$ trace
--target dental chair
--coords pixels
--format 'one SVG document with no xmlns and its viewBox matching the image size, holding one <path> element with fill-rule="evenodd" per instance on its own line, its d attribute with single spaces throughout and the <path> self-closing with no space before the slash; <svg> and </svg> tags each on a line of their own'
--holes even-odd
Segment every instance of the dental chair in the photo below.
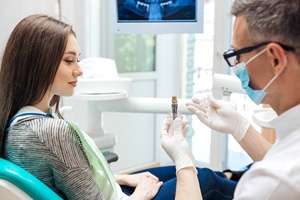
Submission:
<svg viewBox="0 0 300 200">
<path fill-rule="evenodd" d="M 0 157 L 0 198 L 7 200 L 28 200 L 32 199 L 37 200 L 61 200 L 63 199 L 59 196 L 37 178 L 25 170 L 18 166 Z"/>
<path fill-rule="evenodd" d="M 38 200 L 62 200 L 62 198 L 54 192 L 47 186 L 42 182 L 34 176 L 22 168 L 14 164 L 7 160 L 0 158 L 0 199 L 11 200 L 33 200 L 31 199 Z M 118 160 L 117 154 L 111 152 L 107 152 L 103 154 L 109 163 L 114 162 Z"/>
</svg>

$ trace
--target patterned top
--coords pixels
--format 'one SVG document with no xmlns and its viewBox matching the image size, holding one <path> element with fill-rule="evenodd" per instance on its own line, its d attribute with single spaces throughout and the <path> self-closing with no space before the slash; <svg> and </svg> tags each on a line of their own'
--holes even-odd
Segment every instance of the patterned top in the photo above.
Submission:
<svg viewBox="0 0 300 200">
<path fill-rule="evenodd" d="M 81 199 L 79 200 L 88 199 L 104 199 L 99 188 L 94 180 L 87 158 L 83 151 L 79 140 L 74 134 L 66 121 L 59 119 L 41 117 L 29 120 L 25 120 L 10 127 L 7 131 L 5 141 L 4 158 L 20 166 L 35 176 L 43 182 L 55 192 L 65 199 Z"/>
</svg>

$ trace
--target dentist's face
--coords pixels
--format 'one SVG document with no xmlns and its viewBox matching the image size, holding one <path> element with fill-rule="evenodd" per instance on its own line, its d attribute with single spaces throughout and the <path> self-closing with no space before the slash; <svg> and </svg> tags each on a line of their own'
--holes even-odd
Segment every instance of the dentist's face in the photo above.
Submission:
<svg viewBox="0 0 300 200">
<path fill-rule="evenodd" d="M 52 95 L 66 96 L 70 96 L 74 93 L 74 89 L 77 85 L 77 77 L 81 75 L 82 75 L 82 71 L 78 63 L 78 58 L 80 54 L 80 51 L 79 46 L 76 39 L 71 33 L 68 38 L 68 40 L 66 48 L 63 56 L 59 66 L 52 86 L 50 91 Z"/>
<path fill-rule="evenodd" d="M 265 70 L 268 70 L 267 64 L 265 61 L 265 53 L 250 62 L 246 67 L 249 75 L 250 81 L 249 86 L 254 89 L 259 90 L 257 89 L 262 89 L 268 82 L 273 77 L 269 75 L 271 74 Z M 237 50 L 254 45 L 251 41 L 250 36 L 248 25 L 245 18 L 241 15 L 236 17 L 233 28 L 232 47 L 236 50 Z M 265 46 L 262 47 L 254 50 L 250 52 L 246 53 L 240 55 L 240 62 L 246 62 L 255 55 L 262 50 Z"/>
</svg>

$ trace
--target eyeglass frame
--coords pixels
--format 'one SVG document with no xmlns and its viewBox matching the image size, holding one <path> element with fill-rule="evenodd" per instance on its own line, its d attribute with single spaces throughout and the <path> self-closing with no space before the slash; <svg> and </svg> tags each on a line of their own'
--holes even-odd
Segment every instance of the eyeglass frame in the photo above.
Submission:
<svg viewBox="0 0 300 200">
<path fill-rule="evenodd" d="M 266 41 L 252 46 L 246 47 L 236 51 L 232 48 L 227 50 L 223 53 L 223 56 L 225 60 L 229 66 L 229 67 L 233 67 L 239 63 L 239 59 L 236 59 L 237 61 L 238 62 L 232 65 L 228 59 L 234 56 L 238 56 L 244 53 L 248 53 L 260 47 L 271 43 L 275 43 L 281 46 L 284 50 L 289 51 L 295 51 L 295 48 L 291 46 L 283 44 L 278 42 Z M 230 51 L 232 51 L 231 53 L 227 53 Z"/>
</svg>

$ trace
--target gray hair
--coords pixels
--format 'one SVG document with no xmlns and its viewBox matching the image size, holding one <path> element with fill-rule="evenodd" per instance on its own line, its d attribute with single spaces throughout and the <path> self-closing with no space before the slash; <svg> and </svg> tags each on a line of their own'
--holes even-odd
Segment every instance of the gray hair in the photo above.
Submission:
<svg viewBox="0 0 300 200">
<path fill-rule="evenodd" d="M 237 16 L 241 15 L 244 16 L 249 27 L 250 35 L 252 42 L 256 44 L 257 43 L 267 41 L 273 41 L 280 42 L 287 45 L 294 47 L 298 62 L 300 63 L 300 0 L 234 0 L 231 11 L 232 15 Z"/>
</svg>

